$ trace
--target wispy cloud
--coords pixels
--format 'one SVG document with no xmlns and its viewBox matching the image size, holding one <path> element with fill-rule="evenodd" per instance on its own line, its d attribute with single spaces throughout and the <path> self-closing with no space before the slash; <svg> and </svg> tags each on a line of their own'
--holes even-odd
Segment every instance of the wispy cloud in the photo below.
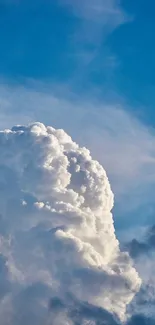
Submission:
<svg viewBox="0 0 155 325">
<path fill-rule="evenodd" d="M 110 106 L 103 102 L 96 102 L 91 99 L 88 102 L 81 99 L 74 98 L 73 94 L 69 94 L 66 89 L 57 91 L 48 89 L 45 86 L 30 88 L 14 86 L 14 87 L 4 86 L 0 88 L 0 99 L 1 115 L 0 128 L 11 127 L 12 124 L 17 124 L 31 122 L 35 120 L 42 121 L 47 124 L 50 124 L 57 128 L 64 128 L 76 140 L 82 145 L 88 146 L 93 154 L 105 167 L 110 178 L 115 195 L 116 207 L 118 203 L 118 210 L 121 215 L 132 212 L 133 217 L 130 216 L 129 222 L 136 224 L 144 223 L 149 215 L 151 219 L 154 214 L 154 199 L 155 177 L 155 136 L 154 131 L 142 123 L 134 116 L 127 111 L 125 105 L 114 105 Z M 137 210 L 141 215 L 139 218 L 135 218 Z M 126 223 L 126 219 L 121 219 L 121 224 Z"/>
<path fill-rule="evenodd" d="M 75 15 L 88 21 L 99 23 L 102 25 L 109 24 L 114 26 L 123 22 L 125 18 L 125 16 L 118 0 L 84 0 L 86 1 L 78 0 L 80 1 L 72 0 L 61 0 L 61 4 L 68 6 L 75 14 Z"/>
<path fill-rule="evenodd" d="M 102 70 L 106 76 L 106 65 L 108 65 L 108 70 L 113 70 L 118 66 L 118 61 L 114 54 L 110 50 L 105 44 L 105 42 L 110 33 L 111 33 L 118 27 L 126 22 L 129 18 L 127 14 L 123 10 L 118 0 L 84 0 L 86 1 L 78 0 L 80 1 L 72 0 L 59 0 L 59 3 L 77 18 L 76 21 L 74 33 L 72 34 L 71 41 L 71 47 L 70 56 L 74 57 L 77 65 L 75 78 L 77 82 L 83 79 L 87 79 L 91 72 Z"/>
</svg>

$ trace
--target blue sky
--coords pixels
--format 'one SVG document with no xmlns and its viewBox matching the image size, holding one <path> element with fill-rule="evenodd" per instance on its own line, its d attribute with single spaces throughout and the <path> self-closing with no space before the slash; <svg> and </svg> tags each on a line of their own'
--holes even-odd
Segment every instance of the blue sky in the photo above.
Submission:
<svg viewBox="0 0 155 325">
<path fill-rule="evenodd" d="M 58 127 L 64 127 L 78 141 L 89 146 L 96 158 L 100 160 L 106 167 L 116 195 L 116 207 L 119 200 L 119 214 L 123 216 L 126 205 L 126 215 L 130 217 L 133 212 L 127 209 L 127 202 L 131 200 L 133 210 L 141 213 L 145 209 L 150 216 L 154 214 L 153 194 L 151 195 L 155 177 L 154 158 L 153 152 L 155 115 L 155 95 L 154 88 L 155 82 L 154 65 L 155 50 L 154 37 L 155 23 L 154 19 L 155 5 L 154 1 L 128 0 L 124 1 L 110 0 L 85 1 L 65 0 L 40 0 L 36 1 L 24 0 L 0 0 L 0 69 L 1 87 L 0 91 L 1 109 L 1 126 L 8 127 L 13 124 L 28 122 L 32 120 L 40 120 Z M 132 217 L 123 222 L 128 223 Z M 147 179 L 145 175 L 146 171 L 149 175 Z"/>
<path fill-rule="evenodd" d="M 4 310 L 0 309 L 0 320 L 6 322 L 6 310 L 16 311 L 11 323 L 26 324 L 30 312 L 31 324 L 44 324 L 46 317 L 44 313 L 50 306 L 35 298 L 42 297 L 56 303 L 55 325 L 59 324 L 59 310 L 64 324 L 64 308 L 68 307 L 72 316 L 86 317 L 91 316 L 92 323 L 105 317 L 110 318 L 109 322 L 116 323 L 112 315 L 103 316 L 98 309 L 93 309 L 91 304 L 101 298 L 97 294 L 104 284 L 103 296 L 107 291 L 105 282 L 100 281 L 100 265 L 113 265 L 109 273 L 112 279 L 107 301 L 113 292 L 116 299 L 110 301 L 110 312 L 115 310 L 115 300 L 117 309 L 126 307 L 126 293 L 131 285 L 133 293 L 138 273 L 130 272 L 130 262 L 125 254 L 119 257 L 114 230 L 122 248 L 128 242 L 125 249 L 136 253 L 133 262 L 142 279 L 142 289 L 129 306 L 128 315 L 143 314 L 142 318 L 132 319 L 128 322 L 133 325 L 147 321 L 147 316 L 154 317 L 154 298 L 155 286 L 154 269 L 155 261 L 154 257 L 155 175 L 155 43 L 155 0 L 0 0 L 0 130 L 9 129 L 14 125 L 27 124 L 38 121 L 44 123 L 26 127 L 15 127 L 13 132 L 8 131 L 0 132 L 1 142 L 0 198 L 1 209 L 0 214 L 0 235 L 2 239 L 0 245 L 0 286 L 5 289 L 8 297 L 4 301 Z M 82 171 L 82 180 L 73 174 L 73 189 L 86 179 L 83 173 L 83 166 L 79 169 L 79 161 L 83 161 L 80 150 L 77 158 L 71 156 L 77 146 L 71 152 L 69 166 L 66 161 L 66 149 L 61 156 L 63 139 L 68 139 L 63 132 L 46 128 L 44 124 L 63 129 L 81 146 L 89 147 L 93 158 L 103 165 L 108 175 L 114 196 L 114 207 L 112 211 L 115 229 L 110 211 L 112 199 L 109 187 L 107 192 L 105 177 L 101 177 L 100 168 L 94 179 L 86 172 L 91 185 L 85 195 L 85 186 L 80 188 L 80 195 L 75 197 L 68 182 L 68 165 L 72 171 L 72 162 L 78 165 L 73 167 L 73 171 Z M 66 212 L 62 213 L 63 199 L 66 205 L 66 211 L 70 214 L 72 206 L 77 209 L 74 215 L 75 229 L 69 238 L 76 237 L 76 230 L 81 236 L 83 244 L 76 240 L 79 253 L 89 237 L 89 231 L 82 231 L 86 223 L 85 210 L 80 215 L 80 231 L 77 226 L 76 212 L 86 199 L 90 200 L 88 214 L 91 245 L 100 249 L 102 260 L 98 254 L 94 265 L 91 261 L 95 276 L 89 272 L 90 268 L 83 264 L 84 269 L 81 274 L 81 260 L 74 253 L 74 245 L 71 244 L 71 255 L 69 255 L 68 244 L 59 245 L 59 236 L 70 228 L 63 225 Z M 90 298 L 95 297 L 88 305 L 80 304 L 80 298 L 72 302 L 72 291 L 70 296 L 69 285 L 73 275 L 73 281 L 82 277 L 81 288 L 85 289 L 80 293 L 79 280 L 73 290 L 73 296 L 78 290 L 83 299 L 87 301 L 87 286 Z M 43 220 L 44 210 L 54 213 L 54 223 L 51 227 L 51 219 Z M 117 282 L 115 292 L 115 270 L 123 279 L 123 286 Z M 58 219 L 55 208 L 59 202 L 62 221 Z M 59 228 L 58 244 L 51 240 Z M 9 298 L 8 291 L 12 289 L 18 299 Z M 77 266 L 77 272 L 72 268 L 68 271 L 74 259 Z M 92 250 L 86 246 L 86 251 L 90 251 L 90 261 L 95 256 Z M 56 290 L 51 299 L 51 284 Z M 50 167 L 53 160 L 58 173 Z M 71 301 L 72 307 L 76 306 L 76 315 L 72 314 Z M 122 270 L 131 280 L 126 282 Z M 62 182 L 66 184 L 63 191 L 59 186 Z M 58 290 L 63 299 L 57 300 Z M 54 280 L 53 275 L 58 274 L 58 282 Z M 98 184 L 103 184 L 104 180 L 103 193 Z M 103 221 L 99 218 L 103 209 Z M 125 301 L 118 299 L 124 294 Z M 93 162 L 92 169 L 99 165 Z M 58 269 L 52 266 L 58 262 Z M 118 255 L 118 268 L 115 264 Z M 35 144 L 31 146 L 31 137 Z M 65 140 L 67 149 L 69 141 Z M 90 214 L 92 208 L 92 225 Z M 22 138 L 20 132 L 14 130 L 22 130 Z M 84 155 L 89 153 L 83 149 Z M 41 286 L 44 279 L 46 285 Z M 82 325 L 82 317 L 78 321 Z M 64 261 L 61 266 L 60 260 Z M 33 322 L 33 311 L 35 318 Z"/>
<path fill-rule="evenodd" d="M 22 82 L 26 78 L 32 78 L 36 80 L 49 82 L 53 81 L 59 83 L 70 83 L 75 92 L 84 92 L 89 94 L 90 88 L 95 88 L 99 89 L 103 96 L 108 93 L 114 92 L 124 97 L 127 102 L 138 112 L 140 107 L 143 118 L 154 125 L 155 115 L 153 107 L 155 103 L 154 87 L 155 81 L 154 72 L 154 58 L 155 54 L 154 37 L 154 32 L 155 24 L 154 17 L 155 5 L 153 0 L 148 1 L 121 1 L 121 6 L 115 9 L 119 13 L 107 13 L 94 14 L 92 7 L 90 17 L 80 13 L 90 9 L 84 8 L 80 10 L 76 8 L 75 1 L 56 0 L 22 1 L 4 1 L 0 0 L 0 37 L 1 41 L 0 56 L 0 72 L 1 76 L 10 80 Z M 111 12 L 113 9 L 115 1 L 111 2 Z"/>
</svg>

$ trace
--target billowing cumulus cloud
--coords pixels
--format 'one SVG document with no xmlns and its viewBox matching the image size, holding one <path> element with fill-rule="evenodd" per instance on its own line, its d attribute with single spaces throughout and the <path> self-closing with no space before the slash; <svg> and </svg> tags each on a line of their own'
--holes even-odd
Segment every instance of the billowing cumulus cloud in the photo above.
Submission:
<svg viewBox="0 0 155 325">
<path fill-rule="evenodd" d="M 116 324 L 116 320 L 124 321 L 126 317 L 126 309 L 140 288 L 141 281 L 127 252 L 120 252 L 119 243 L 116 238 L 111 211 L 113 207 L 113 195 L 105 171 L 97 161 L 92 160 L 90 153 L 86 148 L 81 148 L 62 130 L 57 130 L 51 127 L 45 127 L 41 122 L 26 126 L 15 126 L 10 130 L 0 131 L 0 269 L 0 313 L 1 325 L 28 325 L 42 325 L 103 324 L 104 317 L 107 324 Z"/>
</svg>

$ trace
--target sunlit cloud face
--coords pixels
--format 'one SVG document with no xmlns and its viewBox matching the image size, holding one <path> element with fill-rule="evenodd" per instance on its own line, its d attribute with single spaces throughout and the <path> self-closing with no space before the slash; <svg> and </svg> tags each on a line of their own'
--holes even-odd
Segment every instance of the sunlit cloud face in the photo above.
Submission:
<svg viewBox="0 0 155 325">
<path fill-rule="evenodd" d="M 0 122 L 1 128 L 7 128 L 18 122 L 18 124 L 29 123 L 35 120 L 40 120 L 47 124 L 48 123 L 52 124 L 55 128 L 63 128 L 75 139 L 83 146 L 84 145 L 91 149 L 93 156 L 105 166 L 109 176 L 115 196 L 115 202 L 118 208 L 117 217 L 121 216 L 121 227 L 127 227 L 126 221 L 135 227 L 135 223 L 141 225 L 147 222 L 153 222 L 154 212 L 154 193 L 153 188 L 155 180 L 154 154 L 155 140 L 154 131 L 144 124 L 132 114 L 127 111 L 125 104 L 117 105 L 110 105 L 105 102 L 90 100 L 84 100 L 80 97 L 74 97 L 68 90 L 66 86 L 56 90 L 54 84 L 50 89 L 44 84 L 37 85 L 35 83 L 32 87 L 4 86 L 0 88 L 1 117 Z M 129 218 L 125 218 L 127 213 L 129 213 Z M 140 208 L 140 216 L 137 214 Z"/>
<path fill-rule="evenodd" d="M 111 210 L 113 206 L 113 194 L 105 170 L 97 161 L 92 160 L 90 153 L 85 147 L 81 148 L 61 129 L 57 130 L 40 123 L 36 123 L 28 126 L 18 126 L 0 132 L 0 146 L 1 150 L 0 163 L 0 185 L 1 195 L 0 199 L 1 217 L 0 221 L 1 279 L 4 288 L 1 299 L 0 314 L 2 322 L 5 317 L 9 317 L 8 325 L 23 323 L 27 312 L 29 316 L 29 324 L 35 324 L 40 320 L 44 325 L 50 319 L 49 312 L 49 305 L 57 297 L 58 306 L 62 307 L 70 304 L 69 296 L 80 304 L 87 304 L 104 310 L 111 314 L 114 318 L 122 321 L 126 319 L 126 308 L 140 287 L 141 281 L 128 254 L 120 251 L 118 239 L 116 239 Z M 64 308 L 58 308 L 57 316 L 66 319 L 66 324 L 72 324 L 68 311 Z"/>
</svg>

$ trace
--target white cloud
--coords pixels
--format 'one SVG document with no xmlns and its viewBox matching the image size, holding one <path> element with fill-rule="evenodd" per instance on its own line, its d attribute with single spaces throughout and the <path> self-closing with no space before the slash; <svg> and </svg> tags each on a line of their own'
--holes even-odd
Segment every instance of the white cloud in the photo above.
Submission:
<svg viewBox="0 0 155 325">
<path fill-rule="evenodd" d="M 52 128 L 40 123 L 36 123 L 28 126 L 17 126 L 0 132 L 0 204 L 1 216 L 0 223 L 1 279 L 4 287 L 0 304 L 0 312 L 1 324 L 47 324 L 50 319 L 48 307 L 50 299 L 55 297 L 66 302 L 68 295 L 73 296 L 77 301 L 86 302 L 91 305 L 102 308 L 124 320 L 127 306 L 140 288 L 141 281 L 136 271 L 132 266 L 132 262 L 127 253 L 121 252 L 115 234 L 111 210 L 113 206 L 113 195 L 105 171 L 97 161 L 93 161 L 87 148 L 81 148 L 62 130 Z M 66 320 L 66 324 L 72 324 L 68 314 L 63 310 Z"/>
<path fill-rule="evenodd" d="M 145 219 L 154 214 L 154 198 L 155 174 L 155 160 L 154 156 L 155 140 L 154 131 L 140 121 L 134 115 L 129 113 L 124 105 L 110 105 L 90 99 L 86 101 L 81 98 L 75 98 L 73 94 L 69 93 L 67 88 L 56 90 L 54 86 L 48 89 L 46 85 L 34 86 L 31 89 L 17 86 L 12 87 L 0 86 L 0 103 L 1 111 L 0 128 L 9 127 L 18 121 L 19 124 L 31 122 L 35 120 L 41 120 L 45 123 L 51 124 L 58 128 L 63 128 L 69 132 L 73 138 L 77 140 L 81 145 L 85 145 L 90 148 L 95 158 L 99 160 L 105 167 L 109 176 L 114 190 L 119 213 L 124 216 L 126 212 L 132 213 L 134 219 L 130 216 L 131 223 L 142 223 Z M 139 217 L 135 217 L 139 208 L 141 211 Z"/>
<path fill-rule="evenodd" d="M 155 159 L 154 155 L 155 139 L 154 131 L 141 122 L 133 115 L 126 111 L 121 107 L 104 107 L 102 111 L 100 107 L 98 114 L 91 113 L 93 122 L 90 128 L 85 127 L 85 141 L 88 147 L 92 148 L 95 155 L 106 167 L 114 183 L 113 184 L 115 191 L 120 197 L 126 201 L 126 207 L 131 208 L 130 203 L 135 208 L 141 204 L 153 203 L 154 199 L 151 194 L 151 190 L 155 185 Z M 132 191 L 134 191 L 134 198 L 132 195 Z"/>
</svg>

